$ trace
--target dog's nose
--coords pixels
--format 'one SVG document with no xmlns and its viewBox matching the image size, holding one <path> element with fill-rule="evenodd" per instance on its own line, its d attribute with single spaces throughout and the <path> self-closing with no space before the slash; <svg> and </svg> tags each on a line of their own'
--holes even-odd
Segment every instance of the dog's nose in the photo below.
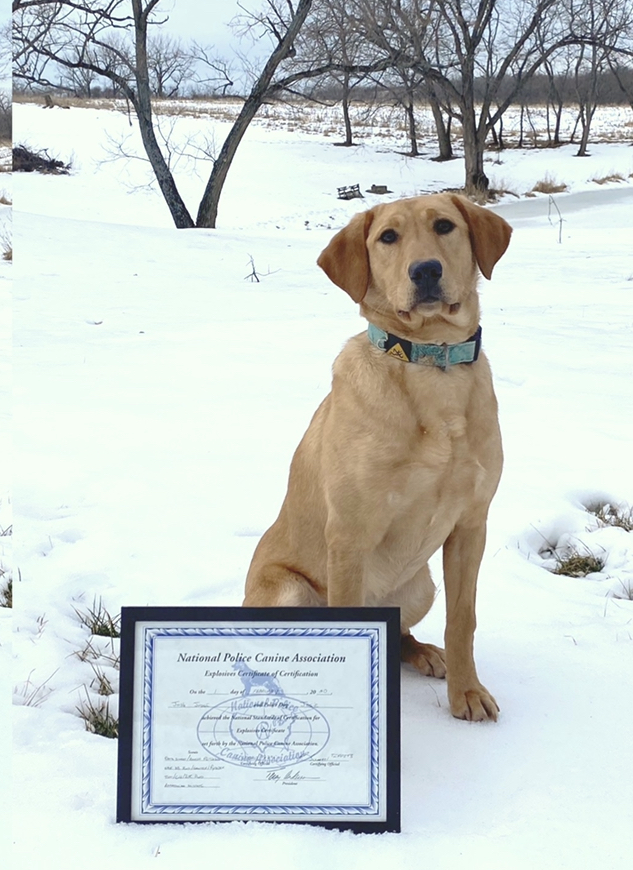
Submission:
<svg viewBox="0 0 633 870">
<path fill-rule="evenodd" d="M 442 264 L 437 260 L 433 259 L 425 261 L 417 261 L 411 264 L 409 268 L 409 277 L 416 287 L 416 297 L 419 301 L 423 301 L 425 297 L 431 297 L 439 299 L 441 295 L 441 290 L 439 287 L 439 281 L 442 276 Z"/>
</svg>

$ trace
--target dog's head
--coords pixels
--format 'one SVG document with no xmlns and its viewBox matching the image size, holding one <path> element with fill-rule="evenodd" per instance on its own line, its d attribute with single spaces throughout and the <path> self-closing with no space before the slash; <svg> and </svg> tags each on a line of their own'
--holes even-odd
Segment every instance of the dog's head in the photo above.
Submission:
<svg viewBox="0 0 633 870">
<path fill-rule="evenodd" d="M 359 304 L 365 317 L 388 331 L 414 338 L 426 326 L 439 322 L 456 327 L 456 332 L 467 331 L 478 323 L 479 311 L 476 287 L 478 275 L 477 268 L 489 280 L 495 265 L 507 248 L 512 230 L 505 220 L 461 196 L 449 194 L 437 194 L 406 199 L 382 205 L 355 216 L 347 226 L 335 235 L 318 259 L 318 264 L 335 284 L 343 289 Z M 455 337 L 449 334 L 448 342 Z"/>
</svg>

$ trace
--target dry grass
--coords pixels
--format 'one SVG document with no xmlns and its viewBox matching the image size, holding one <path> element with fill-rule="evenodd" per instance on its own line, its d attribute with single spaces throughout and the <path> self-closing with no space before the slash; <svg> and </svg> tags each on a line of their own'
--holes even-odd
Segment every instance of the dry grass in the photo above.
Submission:
<svg viewBox="0 0 633 870">
<path fill-rule="evenodd" d="M 12 593 L 12 580 L 10 577 L 0 588 L 0 607 L 12 608 L 13 604 Z M 0 570 L 0 579 L 4 580 L 4 571 Z"/>
<path fill-rule="evenodd" d="M 613 172 L 605 176 L 599 177 L 595 176 L 588 180 L 594 183 L 601 185 L 609 183 L 618 183 L 623 182 L 626 180 L 624 176 L 617 172 Z"/>
<path fill-rule="evenodd" d="M 628 532 L 633 531 L 633 507 L 625 504 L 614 506 L 608 503 L 603 503 L 587 507 L 588 512 L 594 515 L 602 527 L 610 526 L 620 528 Z"/>
<path fill-rule="evenodd" d="M 20 685 L 16 687 L 14 695 L 17 703 L 21 705 L 35 708 L 40 706 L 54 690 L 48 686 L 49 681 L 54 677 L 57 671 L 54 671 L 44 682 L 38 685 L 31 681 L 31 675 Z"/>
<path fill-rule="evenodd" d="M 564 192 L 568 189 L 568 185 L 555 179 L 548 174 L 546 174 L 544 178 L 536 183 L 532 188 L 532 192 L 536 193 L 551 194 Z"/>
<path fill-rule="evenodd" d="M 210 96 L 205 98 L 191 99 L 180 98 L 168 99 L 152 98 L 152 105 L 155 112 L 161 115 L 172 115 L 186 117 L 201 117 L 209 114 L 209 109 L 213 107 L 219 110 L 221 116 L 231 119 L 236 118 L 243 106 L 244 100 L 238 97 L 217 97 Z M 123 112 L 127 115 L 129 107 L 125 99 L 108 97 L 101 97 L 91 98 L 54 95 L 53 100 L 56 108 L 66 109 L 83 108 Z M 14 98 L 15 103 L 45 106 L 44 94 L 16 94 Z M 217 116 L 215 110 L 212 115 Z"/>
<path fill-rule="evenodd" d="M 102 603 L 101 599 L 95 599 L 91 608 L 88 608 L 85 612 L 75 611 L 81 623 L 89 629 L 92 635 L 114 638 L 120 637 L 120 614 L 112 617 Z"/>
<path fill-rule="evenodd" d="M 479 205 L 485 205 L 489 203 L 493 203 L 497 201 L 500 195 L 507 193 L 512 193 L 512 191 L 501 190 L 490 188 L 485 191 L 461 187 L 459 188 L 444 188 L 440 191 L 443 193 L 457 194 L 468 198 L 473 202 Z M 432 193 L 432 190 L 428 189 L 419 191 L 420 194 L 428 193 Z"/>
<path fill-rule="evenodd" d="M 11 263 L 13 258 L 12 243 L 12 233 L 10 224 L 6 224 L 4 227 L 0 228 L 0 247 L 2 250 L 2 259 Z M 3 535 L 7 534 L 11 534 L 11 526 L 9 531 L 7 531 L 0 529 L 0 533 Z"/>
<path fill-rule="evenodd" d="M 556 561 L 556 567 L 551 571 L 555 574 L 578 578 L 586 576 L 593 573 L 599 572 L 604 568 L 605 562 L 604 558 L 598 557 L 589 551 L 582 553 L 578 550 L 573 548 L 568 548 L 567 555 L 563 556 L 558 554 L 554 554 Z"/>
<path fill-rule="evenodd" d="M 489 200 L 493 202 L 504 196 L 508 195 L 520 199 L 520 194 L 512 188 L 511 184 L 504 178 L 499 179 L 491 179 L 491 186 L 488 192 Z"/>
<path fill-rule="evenodd" d="M 91 684 L 92 687 L 95 688 L 98 694 L 105 697 L 109 696 L 115 693 L 115 691 L 110 680 L 103 670 L 96 665 L 92 664 L 93 671 L 95 676 Z"/>
<path fill-rule="evenodd" d="M 114 717 L 110 711 L 109 703 L 106 699 L 97 704 L 93 703 L 88 695 L 80 706 L 76 708 L 79 716 L 85 723 L 86 730 L 91 733 L 113 739 L 118 737 L 119 726 L 118 719 Z"/>
<path fill-rule="evenodd" d="M 620 588 L 616 588 L 612 590 L 612 596 L 617 599 L 633 601 L 633 582 L 629 581 L 620 581 Z"/>
</svg>

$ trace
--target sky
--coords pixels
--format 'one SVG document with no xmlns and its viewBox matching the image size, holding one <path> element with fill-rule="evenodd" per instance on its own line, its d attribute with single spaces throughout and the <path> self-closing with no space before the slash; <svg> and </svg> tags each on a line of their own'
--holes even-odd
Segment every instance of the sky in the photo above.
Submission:
<svg viewBox="0 0 633 870">
<path fill-rule="evenodd" d="M 194 40 L 206 49 L 213 48 L 211 55 L 217 59 L 226 61 L 230 64 L 231 76 L 236 83 L 238 91 L 250 88 L 251 78 L 240 73 L 244 63 L 238 57 L 248 57 L 248 65 L 254 61 L 254 71 L 259 71 L 260 59 L 264 63 L 270 52 L 270 44 L 267 39 L 259 43 L 250 39 L 248 35 L 239 37 L 229 25 L 230 21 L 243 11 L 255 11 L 262 8 L 263 0 L 243 0 L 241 7 L 237 0 L 165 0 L 161 0 L 157 11 L 163 16 L 168 14 L 168 19 L 163 28 L 163 32 L 180 39 L 186 44 Z"/>
<path fill-rule="evenodd" d="M 239 11 L 237 0 L 177 0 L 161 0 L 158 10 L 169 14 L 169 21 L 165 28 L 171 34 L 185 40 L 195 40 L 206 45 L 211 44 L 223 52 L 228 50 L 237 43 L 228 23 Z M 259 0 L 246 1 L 245 7 L 255 9 L 259 4 Z"/>
</svg>

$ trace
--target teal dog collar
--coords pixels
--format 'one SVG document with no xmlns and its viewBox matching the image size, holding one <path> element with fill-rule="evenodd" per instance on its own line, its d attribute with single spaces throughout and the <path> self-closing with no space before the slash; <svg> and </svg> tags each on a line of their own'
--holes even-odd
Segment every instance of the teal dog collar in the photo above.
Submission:
<svg viewBox="0 0 633 870">
<path fill-rule="evenodd" d="M 389 355 L 407 362 L 438 367 L 445 371 L 452 365 L 463 363 L 472 363 L 476 361 L 480 352 L 482 330 L 480 325 L 474 335 L 464 342 L 455 344 L 419 344 L 400 338 L 369 323 L 368 328 L 368 337 L 372 344 Z"/>
</svg>

